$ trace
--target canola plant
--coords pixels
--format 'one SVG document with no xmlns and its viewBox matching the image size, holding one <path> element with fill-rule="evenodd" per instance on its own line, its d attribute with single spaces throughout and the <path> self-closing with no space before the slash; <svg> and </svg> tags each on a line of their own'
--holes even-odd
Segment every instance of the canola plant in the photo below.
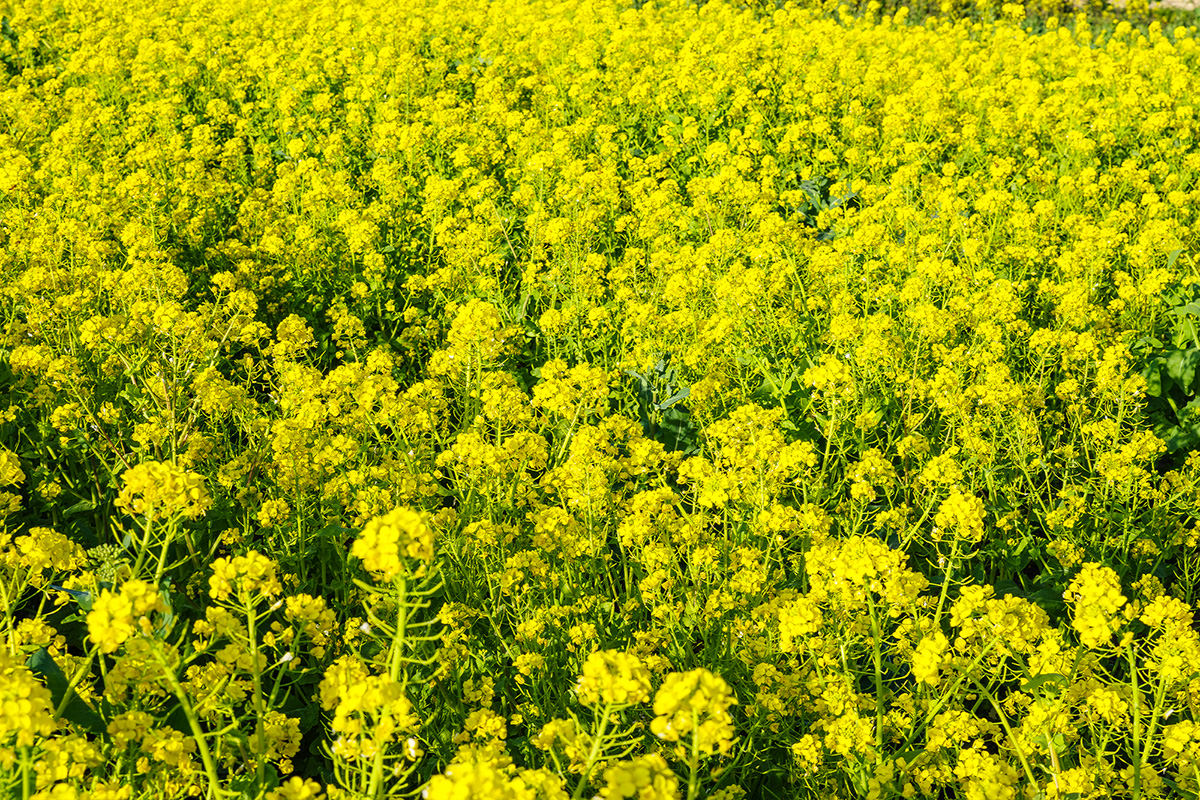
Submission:
<svg viewBox="0 0 1200 800">
<path fill-rule="evenodd" d="M 0 794 L 24 800 L 175 798 L 507 800 L 941 797 L 980 800 L 1195 798 L 1200 791 L 1200 550 L 1200 277 L 1197 273 L 1200 49 L 1195 25 L 1040 14 L 1000 4 L 909 18 L 909 10 L 653 0 L 408 0 L 214 0 L 0 0 Z"/>
</svg>

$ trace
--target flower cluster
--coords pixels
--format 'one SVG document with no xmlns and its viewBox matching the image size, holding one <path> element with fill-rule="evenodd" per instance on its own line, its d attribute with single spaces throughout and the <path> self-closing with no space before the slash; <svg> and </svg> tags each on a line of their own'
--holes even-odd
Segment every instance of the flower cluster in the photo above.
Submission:
<svg viewBox="0 0 1200 800">
<path fill-rule="evenodd" d="M 154 624 L 150 616 L 153 613 L 164 613 L 167 609 L 156 587 L 144 581 L 134 579 L 124 582 L 119 591 L 102 590 L 87 615 L 87 624 L 90 638 L 103 653 L 115 652 L 126 640 L 138 634 L 149 635 L 153 630 Z"/>
<path fill-rule="evenodd" d="M 130 514 L 158 518 L 166 518 L 179 515 L 192 519 L 202 516 L 210 507 L 212 500 L 206 489 L 203 477 L 196 473 L 186 471 L 171 463 L 150 461 L 138 464 L 125 471 L 122 477 L 122 488 L 115 501 L 118 507 Z"/>
<path fill-rule="evenodd" d="M 254 796 L 262 800 L 370 797 L 692 800 L 769 796 L 1182 798 L 1200 795 L 1200 531 L 1200 277 L 1199 29 L 1189 16 L 1130 2 L 992 2 L 657 0 L 407 0 L 402 16 L 377 0 L 130 0 L 124 3 L 5 0 L 0 9 L 0 583 L 0 789 L 33 800 Z"/>
<path fill-rule="evenodd" d="M 1118 575 L 1110 568 L 1094 563 L 1087 563 L 1069 585 L 1064 597 L 1074 608 L 1073 626 L 1079 633 L 1081 641 L 1086 646 L 1095 648 L 1109 643 L 1112 636 L 1124 622 L 1119 613 L 1128 601 L 1122 593 Z"/>
<path fill-rule="evenodd" d="M 692 671 L 668 674 L 655 696 L 653 707 L 655 715 L 650 727 L 653 734 L 666 741 L 688 743 L 681 747 L 682 752 L 688 752 L 693 748 L 702 755 L 727 754 L 735 739 L 735 730 L 729 708 L 736 703 L 729 686 L 722 678 L 706 669 L 701 668 Z"/>
<path fill-rule="evenodd" d="M 650 698 L 650 672 L 637 656 L 621 651 L 611 650 L 592 653 L 584 663 L 576 688 L 576 694 L 580 702 L 589 706 L 620 706 L 635 705 L 648 702 Z"/>
<path fill-rule="evenodd" d="M 4 649 L 0 649 L 0 711 L 3 721 L 4 738 L 8 755 L 0 758 L 0 766 L 9 769 L 16 754 L 15 748 L 26 748 L 34 746 L 38 741 L 52 734 L 57 728 L 54 717 L 50 693 L 28 668 L 18 662 Z"/>
<path fill-rule="evenodd" d="M 366 569 L 379 580 L 389 581 L 401 575 L 416 571 L 420 564 L 430 561 L 433 556 L 434 533 L 427 516 L 408 508 L 397 508 L 383 515 L 371 519 L 353 543 L 349 553 L 361 561 Z"/>
</svg>

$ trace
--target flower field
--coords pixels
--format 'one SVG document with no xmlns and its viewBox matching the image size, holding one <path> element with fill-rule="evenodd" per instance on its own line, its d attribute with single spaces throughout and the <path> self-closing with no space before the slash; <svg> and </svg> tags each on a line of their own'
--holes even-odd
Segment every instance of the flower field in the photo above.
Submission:
<svg viewBox="0 0 1200 800">
<path fill-rule="evenodd" d="M 806 798 L 1060 800 L 1200 797 L 1200 50 L 1197 28 L 1129 5 L 1129 17 L 980 2 L 923 8 L 592 0 L 258 0 L 176 1 L 0 0 L 0 797 L 45 800 L 169 798 L 509 800 Z"/>
</svg>

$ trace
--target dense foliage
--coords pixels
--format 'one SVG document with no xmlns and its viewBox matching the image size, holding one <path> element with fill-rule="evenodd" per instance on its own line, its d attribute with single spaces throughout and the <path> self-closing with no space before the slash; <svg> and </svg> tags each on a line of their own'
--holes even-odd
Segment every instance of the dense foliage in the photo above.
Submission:
<svg viewBox="0 0 1200 800">
<path fill-rule="evenodd" d="M 1200 276 L 1197 272 L 1200 48 L 1196 28 L 1036 17 L 1010 4 L 906 20 L 907 11 L 578 0 L 337 1 L 0 0 L 0 750 L 0 793 L 23 798 L 546 798 L 932 797 L 984 799 L 1196 797 L 1200 789 L 1200 549 Z"/>
</svg>

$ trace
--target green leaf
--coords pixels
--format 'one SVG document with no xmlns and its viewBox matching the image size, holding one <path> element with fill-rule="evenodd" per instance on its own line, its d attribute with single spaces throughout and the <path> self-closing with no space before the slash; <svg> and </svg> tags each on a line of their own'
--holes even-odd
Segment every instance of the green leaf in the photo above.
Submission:
<svg viewBox="0 0 1200 800">
<path fill-rule="evenodd" d="M 1167 354 L 1165 361 L 1166 374 L 1174 380 L 1185 392 L 1192 393 L 1192 388 L 1195 380 L 1197 368 L 1200 363 L 1200 351 L 1195 348 L 1191 348 L 1187 350 L 1174 350 Z"/>
<path fill-rule="evenodd" d="M 906 765 L 910 764 L 917 758 L 928 752 L 922 748 L 920 749 L 911 749 L 899 752 L 893 756 L 893 760 L 897 762 L 902 762 Z"/>
<path fill-rule="evenodd" d="M 82 611 L 87 612 L 91 610 L 93 602 L 93 597 L 90 592 L 66 588 L 57 584 L 50 584 L 52 590 L 68 594 L 74 602 L 78 604 Z"/>
<path fill-rule="evenodd" d="M 0 35 L 9 41 L 13 47 L 17 47 L 19 43 L 19 37 L 11 26 L 10 20 L 6 15 L 0 18 Z"/>
<path fill-rule="evenodd" d="M 664 410 L 671 407 L 690 396 L 690 387 L 685 387 L 666 400 L 656 406 L 660 410 Z"/>
<path fill-rule="evenodd" d="M 40 648 L 27 660 L 27 665 L 30 670 L 44 680 L 50 692 L 53 704 L 57 708 L 66 694 L 69 682 L 62 670 L 45 648 Z M 72 696 L 61 714 L 63 718 L 90 733 L 99 734 L 105 730 L 105 724 L 100 715 L 78 696 Z"/>
<path fill-rule="evenodd" d="M 62 513 L 65 515 L 71 515 L 94 510 L 97 504 L 90 500 L 82 500 L 65 509 Z"/>
<path fill-rule="evenodd" d="M 268 791 L 277 788 L 280 784 L 278 770 L 272 765 L 268 764 L 264 766 L 261 785 L 256 772 L 251 772 L 233 777 L 230 781 L 230 787 L 235 790 L 243 797 L 261 797 Z M 243 747 L 249 748 L 249 740 L 243 736 L 237 737 L 232 736 L 228 737 L 234 739 L 241 738 Z"/>
<path fill-rule="evenodd" d="M 1143 374 L 1147 384 L 1147 395 L 1154 397 L 1161 397 L 1164 391 L 1162 375 L 1162 367 L 1159 359 L 1154 359 L 1147 367 Z"/>
<path fill-rule="evenodd" d="M 177 704 L 164 720 L 168 726 L 175 730 L 188 736 L 192 735 L 190 725 L 185 711 L 182 706 Z"/>
<path fill-rule="evenodd" d="M 1033 677 L 1021 687 L 1021 691 L 1029 693 L 1048 683 L 1058 683 L 1065 687 L 1068 683 L 1068 679 L 1063 675 L 1055 673 L 1044 673 Z"/>
<path fill-rule="evenodd" d="M 1191 315 L 1195 315 L 1200 316 L 1200 302 L 1193 301 L 1181 306 L 1171 309 L 1165 313 L 1176 316 Z"/>
<path fill-rule="evenodd" d="M 1165 441 L 1169 452 L 1174 453 L 1190 449 L 1200 444 L 1200 397 L 1191 399 L 1183 408 L 1178 410 L 1178 424 L 1173 425 L 1167 424 L 1155 432 Z"/>
</svg>

